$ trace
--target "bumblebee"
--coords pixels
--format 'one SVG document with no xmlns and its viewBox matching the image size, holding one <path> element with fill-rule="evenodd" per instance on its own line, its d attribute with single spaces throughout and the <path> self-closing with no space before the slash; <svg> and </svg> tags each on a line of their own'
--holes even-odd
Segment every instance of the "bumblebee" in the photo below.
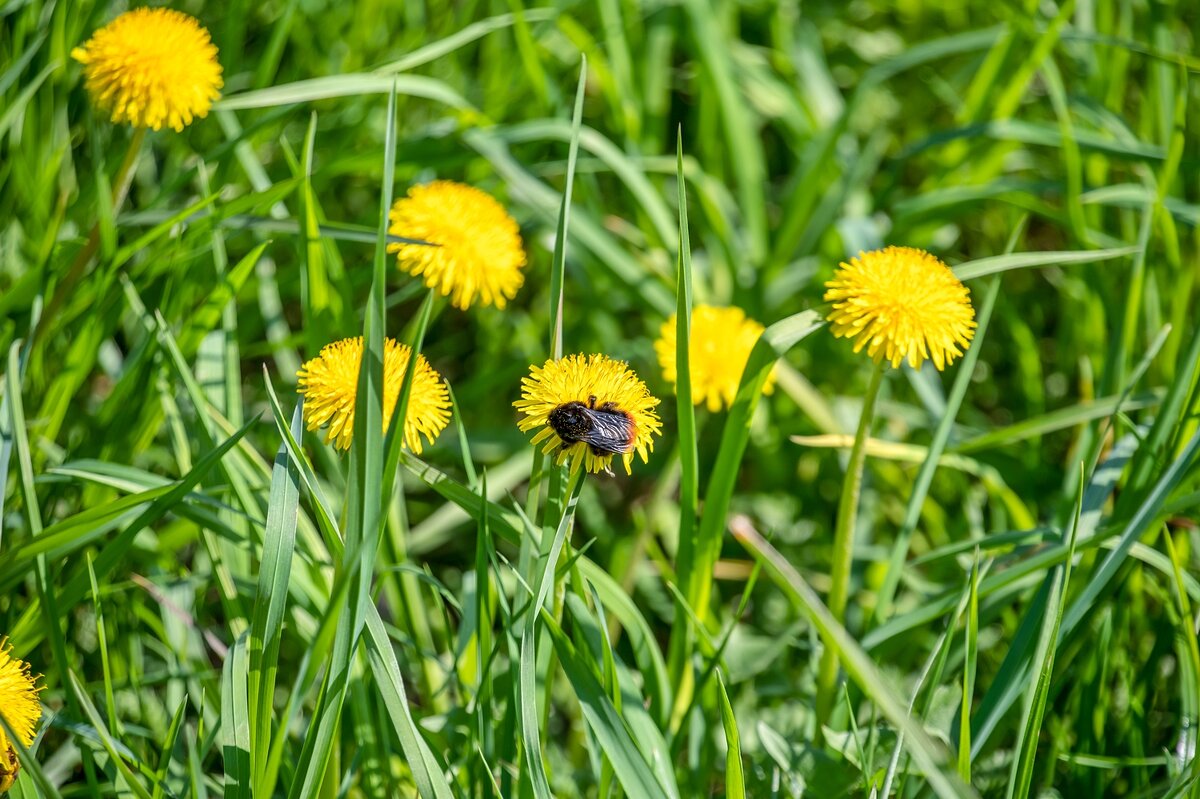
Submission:
<svg viewBox="0 0 1200 799">
<path fill-rule="evenodd" d="M 566 447 L 579 442 L 585 442 L 596 456 L 624 454 L 631 450 L 636 436 L 636 425 L 630 414 L 620 409 L 613 402 L 606 402 L 597 406 L 597 399 L 594 395 L 589 397 L 587 403 L 572 401 L 560 405 L 549 413 L 548 423 Z"/>
</svg>

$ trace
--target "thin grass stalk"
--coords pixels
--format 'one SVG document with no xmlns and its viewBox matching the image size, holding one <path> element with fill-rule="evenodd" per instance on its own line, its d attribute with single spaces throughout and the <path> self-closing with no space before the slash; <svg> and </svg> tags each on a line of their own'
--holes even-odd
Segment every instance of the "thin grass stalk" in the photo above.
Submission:
<svg viewBox="0 0 1200 799">
<path fill-rule="evenodd" d="M 831 571 L 831 587 L 828 599 L 829 610 L 838 624 L 843 624 L 848 599 L 854 544 L 854 533 L 866 454 L 866 442 L 872 423 L 885 365 L 881 363 L 873 370 L 864 400 L 861 415 L 842 488 L 836 524 Z M 828 722 L 836 699 L 837 655 L 833 647 L 825 646 L 819 667 L 816 702 L 818 739 L 822 738 L 822 727 Z"/>
<path fill-rule="evenodd" d="M 580 70 L 572 118 L 565 183 L 557 221 L 550 284 L 550 358 L 557 360 L 563 358 L 563 327 L 565 268 L 571 202 L 579 145 L 582 115 L 587 76 L 587 58 L 585 54 L 581 58 Z M 526 513 L 530 519 L 538 520 L 541 485 L 547 470 L 553 467 L 540 448 L 535 448 L 526 504 Z"/>
<path fill-rule="evenodd" d="M 677 135 L 677 181 L 679 212 L 679 250 L 677 259 L 676 308 L 676 405 L 678 432 L 678 456 L 680 471 L 679 521 L 676 560 L 676 578 L 685 588 L 693 583 L 696 566 L 696 510 L 698 506 L 698 439 L 696 417 L 691 390 L 690 341 L 692 303 L 692 267 L 688 223 L 686 185 L 682 157 L 682 128 Z M 690 667 L 695 640 L 685 607 L 677 605 L 670 643 L 669 664 L 671 684 L 677 687 L 674 706 L 670 715 L 670 730 L 679 729 L 694 689 L 694 675 Z"/>
</svg>

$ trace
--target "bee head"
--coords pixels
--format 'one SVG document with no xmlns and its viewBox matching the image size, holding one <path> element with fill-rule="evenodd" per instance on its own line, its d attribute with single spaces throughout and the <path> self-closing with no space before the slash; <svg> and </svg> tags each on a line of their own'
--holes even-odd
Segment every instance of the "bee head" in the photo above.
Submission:
<svg viewBox="0 0 1200 799">
<path fill-rule="evenodd" d="M 550 425 L 564 442 L 569 444 L 578 441 L 592 429 L 593 423 L 586 406 L 579 402 L 569 402 L 559 406 L 550 412 L 548 419 Z"/>
</svg>

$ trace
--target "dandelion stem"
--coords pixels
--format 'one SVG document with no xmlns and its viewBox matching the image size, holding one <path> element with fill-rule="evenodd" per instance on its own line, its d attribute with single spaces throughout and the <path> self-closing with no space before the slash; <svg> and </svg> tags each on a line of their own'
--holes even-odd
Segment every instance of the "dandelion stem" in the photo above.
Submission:
<svg viewBox="0 0 1200 799">
<path fill-rule="evenodd" d="M 873 371 L 863 403 L 862 411 L 844 479 L 837 515 L 831 571 L 831 586 L 828 598 L 828 609 L 839 624 L 843 624 L 848 597 L 857 512 L 866 453 L 865 445 L 873 420 L 876 402 L 882 381 L 884 363 L 880 363 Z M 824 649 L 819 667 L 816 704 L 818 740 L 822 735 L 822 728 L 828 721 L 835 702 L 838 665 L 837 649 L 827 644 Z"/>
<path fill-rule="evenodd" d="M 115 178 L 113 186 L 112 206 L 114 215 L 119 211 L 127 196 L 133 177 L 134 167 L 137 161 L 147 129 L 142 126 L 135 129 L 122 163 Z"/>
</svg>

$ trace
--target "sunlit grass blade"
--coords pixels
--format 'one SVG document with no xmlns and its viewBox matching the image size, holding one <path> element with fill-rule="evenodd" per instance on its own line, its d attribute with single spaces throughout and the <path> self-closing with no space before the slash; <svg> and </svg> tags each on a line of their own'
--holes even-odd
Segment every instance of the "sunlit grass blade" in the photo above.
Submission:
<svg viewBox="0 0 1200 799">
<path fill-rule="evenodd" d="M 959 775 L 965 783 L 971 784 L 971 767 L 970 722 L 977 668 L 978 650 L 979 608 L 978 586 L 979 582 L 979 553 L 976 549 L 969 578 L 969 591 L 966 615 L 967 620 L 964 631 L 964 668 L 962 684 L 962 696 L 959 712 L 959 730 L 957 744 L 957 767 Z"/>
<path fill-rule="evenodd" d="M 1162 467 L 1162 453 L 1171 438 L 1181 427 L 1182 417 L 1193 398 L 1195 377 L 1200 371 L 1200 325 L 1194 330 L 1184 355 L 1177 362 L 1172 381 L 1151 427 L 1134 458 L 1126 485 L 1126 490 L 1121 496 L 1115 512 L 1121 514 L 1127 512 L 1154 479 L 1156 470 Z"/>
<path fill-rule="evenodd" d="M 1033 660 L 1037 677 L 1026 690 L 1021 724 L 1015 746 L 1017 756 L 1012 761 L 1006 796 L 1026 799 L 1033 789 L 1035 760 L 1058 646 L 1058 635 L 1065 609 L 1083 504 L 1083 482 L 1081 478 L 1076 500 L 1075 512 L 1067 544 L 1068 556 L 1062 565 L 1056 568 L 1050 584 L 1045 618 L 1039 636 Z M 1080 463 L 1080 471 L 1084 471 L 1084 465 Z"/>
<path fill-rule="evenodd" d="M 186 695 L 180 702 L 173 716 L 166 735 L 162 743 L 159 765 L 153 780 L 153 790 L 151 799 L 159 799 L 165 795 L 168 771 L 174 758 L 175 749 L 180 731 L 183 727 L 183 721 L 189 705 L 188 697 Z"/>
<path fill-rule="evenodd" d="M 117 710 L 114 695 L 111 664 L 108 649 L 107 632 L 104 620 L 103 606 L 100 600 L 100 592 L 95 575 L 90 551 L 87 555 L 87 564 L 95 617 L 95 630 L 97 638 L 97 644 L 100 651 L 104 686 L 107 717 L 109 726 L 119 737 L 124 731 L 116 714 Z"/>
<path fill-rule="evenodd" d="M 489 510 L 487 498 L 488 474 L 485 469 L 480 488 L 480 511 L 476 527 L 475 560 L 475 582 L 473 616 L 474 628 L 466 633 L 474 638 L 468 645 L 474 648 L 475 674 L 466 674 L 464 681 L 474 687 L 476 703 L 482 702 L 482 695 L 491 690 L 491 669 L 487 666 L 494 646 L 493 635 L 494 614 L 491 595 L 492 589 L 492 576 L 489 566 L 489 556 L 493 546 L 489 521 Z"/>
<path fill-rule="evenodd" d="M 669 799 L 643 758 L 619 714 L 596 677 L 592 667 L 566 637 L 551 615 L 543 611 L 540 615 L 550 633 L 564 671 L 579 701 L 584 717 L 599 741 L 627 795 L 655 799 Z"/>
<path fill-rule="evenodd" d="M 405 693 L 403 676 L 382 620 L 373 605 L 367 608 L 366 631 L 367 652 L 375 680 L 417 786 L 418 792 L 422 799 L 449 799 L 454 796 L 439 764 L 422 737 L 409 708 L 409 701 Z"/>
<path fill-rule="evenodd" d="M 911 717 L 879 669 L 843 627 L 835 621 L 816 593 L 777 551 L 754 531 L 747 528 L 739 528 L 737 538 L 749 552 L 762 562 L 767 573 L 775 583 L 809 618 L 820 634 L 824 644 L 837 650 L 839 660 L 849 676 L 898 730 L 903 731 L 912 757 L 918 763 L 935 794 L 944 799 L 958 799 L 977 795 L 973 789 L 962 783 L 955 772 L 943 770 L 947 755 Z"/>
<path fill-rule="evenodd" d="M 672 763 L 671 749 L 664 736 L 661 724 L 648 712 L 646 696 L 636 678 L 637 671 L 629 666 L 613 648 L 613 638 L 610 632 L 611 622 L 605 609 L 607 604 L 590 580 L 584 577 L 580 569 L 573 571 L 565 600 L 565 616 L 569 615 L 573 626 L 573 643 L 581 659 L 590 663 L 613 706 L 622 719 L 640 753 L 669 799 L 679 799 L 680 790 Z"/>
<path fill-rule="evenodd" d="M 298 176 L 301 180 L 299 195 L 300 203 L 299 237 L 303 259 L 303 270 L 301 274 L 301 307 L 304 313 L 304 333 L 308 352 L 314 353 L 337 336 L 335 332 L 341 315 L 341 303 L 332 281 L 333 275 L 338 269 L 321 236 L 316 197 L 313 187 L 313 174 L 318 118 L 315 112 L 310 115 L 303 145 L 303 159 Z"/>
<path fill-rule="evenodd" d="M 1200 713 L 1200 643 L 1193 632 L 1195 616 L 1183 564 L 1183 557 L 1175 543 L 1172 530 L 1164 529 L 1163 538 L 1171 563 L 1173 580 L 1174 596 L 1182 623 L 1176 632 L 1176 647 L 1181 665 L 1178 681 L 1180 686 L 1181 706 L 1181 716 L 1179 720 L 1179 742 L 1176 752 L 1176 759 L 1183 760 L 1190 748 L 1195 748 L 1197 741 L 1197 732 L 1189 721 Z M 1200 776 L 1200 767 L 1193 758 L 1180 772 L 1177 784 L 1190 772 L 1192 776 Z"/>
<path fill-rule="evenodd" d="M 531 583 L 532 603 L 526 607 L 524 621 L 520 637 L 520 658 L 518 670 L 518 695 L 520 707 L 519 725 L 525 749 L 525 766 L 535 795 L 540 799 L 549 799 L 552 795 L 542 760 L 541 729 L 538 712 L 536 643 L 541 609 L 555 581 L 554 575 L 565 543 L 573 524 L 575 511 L 584 482 L 584 471 L 575 474 L 570 492 L 549 547 L 542 552 L 537 562 L 544 564 Z"/>
<path fill-rule="evenodd" d="M 1162 391 L 1150 391 L 1129 396 L 1125 395 L 1102 397 L 1090 402 L 1076 404 L 1025 419 L 1019 422 L 965 439 L 949 448 L 952 452 L 967 454 L 1014 444 L 1049 433 L 1074 427 L 1082 423 L 1112 416 L 1119 410 L 1128 412 L 1156 406 L 1162 402 Z"/>
<path fill-rule="evenodd" d="M 8 351 L 7 370 L 3 381 L 9 414 L 8 426 L 11 443 L 17 459 L 18 483 L 30 535 L 37 540 L 43 533 L 42 509 L 34 481 L 33 462 L 24 410 L 21 379 L 23 371 L 20 353 L 21 341 L 14 341 Z M 52 581 L 46 557 L 40 554 L 35 557 L 35 578 L 37 601 L 30 604 L 21 620 L 31 622 L 39 609 L 42 617 L 42 632 L 47 635 L 54 655 L 58 680 L 63 685 L 67 684 L 69 664 L 59 608 L 62 607 L 61 597 Z M 89 558 L 87 576 L 90 588 L 96 583 Z M 20 640 L 15 628 L 11 637 Z M 80 584 L 80 599 L 85 588 Z M 82 577 L 77 569 L 76 576 Z"/>
<path fill-rule="evenodd" d="M 978 589 L 969 582 L 964 588 L 958 601 L 957 609 L 953 612 L 926 659 L 913 688 L 907 711 L 911 718 L 919 698 L 927 686 L 937 686 L 941 680 L 941 676 L 951 648 L 950 644 L 960 617 L 967 610 L 971 591 Z M 905 742 L 904 731 L 900 730 L 885 773 L 880 797 L 887 799 L 893 795 L 891 787 L 901 769 L 901 761 L 905 751 Z M 896 795 L 905 796 L 903 789 L 903 777 Z M 927 705 L 931 703 L 934 691 L 930 690 Z M 982 572 L 988 568 L 986 564 Z"/>
<path fill-rule="evenodd" d="M 247 651 L 247 633 L 243 633 L 230 650 L 224 664 L 221 683 L 221 746 L 225 777 L 224 788 L 224 799 L 247 799 L 252 796 L 254 777 L 251 761 L 251 720 L 247 689 L 249 678 Z"/>
<path fill-rule="evenodd" d="M 286 443 L 281 443 L 274 462 L 259 569 L 257 590 L 250 623 L 248 660 L 247 664 L 251 779 L 254 792 L 264 795 L 272 794 L 276 775 L 267 767 L 272 727 L 275 684 L 295 541 L 299 500 L 299 479 L 297 466 L 288 452 Z M 303 429 L 302 403 L 298 402 L 292 417 L 291 434 L 298 439 Z"/>
<path fill-rule="evenodd" d="M 171 491 L 173 485 L 167 484 L 145 491 L 140 491 L 73 515 L 45 528 L 42 535 L 19 545 L 5 548 L 4 562 L 0 569 L 0 590 L 7 590 L 28 572 L 30 565 L 38 555 L 47 554 L 51 563 L 57 563 L 86 546 L 91 545 L 124 517 L 133 518 L 138 510 Z"/>
<path fill-rule="evenodd" d="M 636 660 L 645 680 L 645 689 L 653 710 L 660 719 L 671 706 L 673 691 L 664 660 L 650 623 L 635 601 L 604 567 L 584 556 L 576 559 L 576 565 L 604 602 L 607 610 L 619 620 L 627 635 Z M 483 501 L 479 495 L 428 464 L 405 452 L 401 459 L 411 473 L 439 494 L 468 514 L 472 519 L 479 520 Z M 512 545 L 518 545 L 527 538 L 540 542 L 541 531 L 534 529 L 526 517 L 495 503 L 488 502 L 489 524 L 499 538 Z"/>
<path fill-rule="evenodd" d="M 564 293 L 568 235 L 570 228 L 570 214 L 575 173 L 578 155 L 587 73 L 587 59 L 582 56 L 570 130 L 567 164 L 564 187 L 558 211 L 550 277 L 549 340 L 549 357 L 555 359 L 563 357 L 563 335 Z M 534 519 L 539 519 L 539 506 L 542 490 L 541 485 L 548 461 L 541 449 L 535 448 L 532 462 L 526 507 L 527 514 Z"/>
<path fill-rule="evenodd" d="M 677 233 L 677 220 L 641 162 L 623 151 L 615 142 L 593 127 L 582 125 L 576 135 L 572 123 L 564 119 L 545 119 L 530 121 L 496 128 L 492 133 L 507 143 L 518 144 L 529 142 L 554 141 L 570 142 L 577 137 L 579 148 L 584 154 L 598 160 L 618 178 L 636 202 L 636 208 L 645 213 L 654 236 L 669 246 Z"/>
<path fill-rule="evenodd" d="M 735 400 L 727 415 L 717 456 L 710 475 L 700 523 L 696 537 L 695 564 L 690 571 L 685 594 L 692 609 L 701 622 L 707 621 L 713 579 L 712 568 L 719 554 L 726 526 L 726 517 L 743 455 L 749 439 L 751 419 L 761 397 L 765 383 L 776 360 L 785 356 L 792 347 L 823 325 L 820 315 L 814 311 L 804 311 L 773 324 L 762 333 L 748 359 Z"/>
<path fill-rule="evenodd" d="M 465 26 L 453 34 L 423 46 L 406 54 L 397 60 L 376 68 L 373 74 L 382 75 L 407 71 L 446 56 L 486 35 L 513 26 L 516 15 L 509 13 L 491 16 Z M 552 9 L 531 8 L 523 11 L 522 16 L 526 22 L 538 22 L 552 19 L 557 15 L 557 11 Z"/>
<path fill-rule="evenodd" d="M 1020 269 L 1050 266 L 1067 266 L 1077 264 L 1087 264 L 1134 255 L 1139 250 L 1135 245 L 1101 250 L 1049 252 L 1011 253 L 977 259 L 954 267 L 953 271 L 960 280 L 967 281 L 988 275 Z"/>
<path fill-rule="evenodd" d="M 444 82 L 433 78 L 415 75 L 393 75 L 361 73 L 349 73 L 309 79 L 231 95 L 216 104 L 216 109 L 227 111 L 266 108 L 284 105 L 293 105 L 341 97 L 358 97 L 369 94 L 388 94 L 394 91 L 401 95 L 432 100 L 457 109 L 471 109 L 471 104 Z"/>
<path fill-rule="evenodd" d="M 563 289 L 565 282 L 565 270 L 567 250 L 567 235 L 570 228 L 570 213 L 575 172 L 578 155 L 580 132 L 587 75 L 587 57 L 582 55 L 572 120 L 564 187 L 555 235 L 550 284 L 551 358 L 561 358 L 563 354 Z"/>
<path fill-rule="evenodd" d="M 468 488 L 474 488 L 479 480 L 477 475 L 465 425 L 462 416 L 462 410 L 456 398 L 452 387 L 447 384 L 457 437 Z M 486 489 L 482 495 L 487 496 Z"/>
<path fill-rule="evenodd" d="M 103 748 L 107 753 L 125 787 L 138 799 L 151 799 L 151 795 L 135 771 L 131 769 L 127 760 L 133 760 L 127 750 L 122 753 L 120 745 L 107 728 L 95 706 L 89 698 L 85 687 L 73 672 L 68 672 L 68 683 L 84 715 L 96 733 Z M 139 772 L 154 773 L 150 768 L 134 760 L 134 764 Z"/>
<path fill-rule="evenodd" d="M 740 737 L 735 716 L 729 699 L 724 680 L 719 670 L 716 671 L 722 719 L 727 744 L 725 777 L 726 785 L 726 796 L 730 799 L 742 799 L 746 796 L 745 779 L 743 770 Z"/>
<path fill-rule="evenodd" d="M 698 501 L 698 448 L 695 413 L 691 390 L 690 356 L 692 295 L 692 273 L 691 252 L 687 216 L 687 194 L 683 166 L 682 135 L 677 140 L 677 188 L 679 211 L 679 248 L 677 258 L 676 304 L 676 420 L 680 467 L 679 522 L 677 538 L 676 577 L 685 586 L 691 583 L 696 565 L 696 516 Z M 682 717 L 680 713 L 689 700 L 691 681 L 690 663 L 693 639 L 687 614 L 678 609 L 672 631 L 670 655 L 670 670 L 672 683 L 680 688 L 676 693 L 677 705 L 673 713 L 673 727 Z"/>
<path fill-rule="evenodd" d="M 293 434 L 274 390 L 269 374 L 264 369 L 264 385 L 271 407 L 276 426 L 293 464 L 297 466 L 301 478 L 316 514 L 316 522 L 325 535 L 325 541 L 334 556 L 341 556 L 342 536 L 337 523 L 337 517 L 324 492 L 311 464 L 305 456 L 300 443 L 300 436 Z"/>
<path fill-rule="evenodd" d="M 402 449 L 405 445 L 405 434 L 408 408 L 411 397 L 413 382 L 424 340 L 431 316 L 434 299 L 434 290 L 429 290 L 418 311 L 410 343 L 410 353 L 398 397 L 389 420 L 383 444 L 384 454 L 382 473 L 381 513 L 386 514 L 396 483 L 396 474 Z"/>
<path fill-rule="evenodd" d="M 1169 494 L 1188 473 L 1200 452 L 1200 431 L 1197 431 L 1150 491 L 1146 493 L 1143 501 L 1118 538 L 1115 546 L 1094 570 L 1085 588 L 1071 605 L 1062 622 L 1063 633 L 1068 634 L 1072 632 L 1103 593 L 1121 565 L 1125 560 L 1131 547 L 1141 538 L 1160 512 Z"/>
</svg>

